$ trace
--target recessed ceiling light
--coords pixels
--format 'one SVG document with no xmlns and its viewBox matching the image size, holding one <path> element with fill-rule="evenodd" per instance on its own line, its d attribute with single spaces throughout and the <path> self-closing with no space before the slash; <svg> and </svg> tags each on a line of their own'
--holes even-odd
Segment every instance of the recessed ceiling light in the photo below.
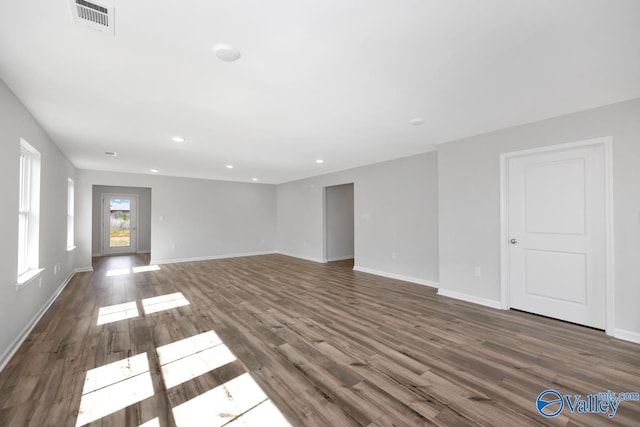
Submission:
<svg viewBox="0 0 640 427">
<path fill-rule="evenodd" d="M 318 159 L 317 158 L 316 163 L 321 164 L 325 161 L 322 159 Z"/>
<path fill-rule="evenodd" d="M 257 180 L 258 182 L 258 178 L 252 178 L 252 181 L 256 182 Z"/>
<path fill-rule="evenodd" d="M 158 173 L 160 171 L 156 169 L 150 169 L 150 172 L 154 173 Z"/>
<path fill-rule="evenodd" d="M 113 157 L 116 157 L 117 155 L 117 153 L 116 152 L 106 151 L 105 150 L 105 155 Z"/>
<path fill-rule="evenodd" d="M 172 139 L 174 142 L 181 143 L 185 142 L 185 138 L 180 136 L 176 136 L 172 137 Z"/>
<path fill-rule="evenodd" d="M 416 126 L 418 126 L 424 124 L 425 120 L 422 118 L 414 118 L 409 121 L 409 124 Z"/>
<path fill-rule="evenodd" d="M 215 44 L 212 49 L 218 59 L 227 62 L 231 62 L 235 61 L 239 59 L 241 55 L 239 50 L 230 45 L 226 44 Z"/>
<path fill-rule="evenodd" d="M 227 164 L 226 167 L 228 169 L 233 169 L 234 167 L 233 165 L 229 164 Z"/>
</svg>

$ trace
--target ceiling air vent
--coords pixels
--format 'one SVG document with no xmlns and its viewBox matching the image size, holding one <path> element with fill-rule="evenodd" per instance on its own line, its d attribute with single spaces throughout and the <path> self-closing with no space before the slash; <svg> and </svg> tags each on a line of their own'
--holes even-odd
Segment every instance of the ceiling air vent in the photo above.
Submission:
<svg viewBox="0 0 640 427">
<path fill-rule="evenodd" d="M 79 0 L 70 0 L 71 11 L 73 20 L 78 23 L 96 30 L 114 35 L 114 9 L 113 7 L 97 3 L 93 1 Z"/>
</svg>

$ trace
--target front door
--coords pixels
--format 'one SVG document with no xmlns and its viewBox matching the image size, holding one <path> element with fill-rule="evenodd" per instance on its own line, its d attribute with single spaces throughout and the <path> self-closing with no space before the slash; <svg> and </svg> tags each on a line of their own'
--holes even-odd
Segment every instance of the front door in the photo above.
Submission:
<svg viewBox="0 0 640 427">
<path fill-rule="evenodd" d="M 507 198 L 509 277 L 509 303 L 513 308 L 602 329 L 606 327 L 606 290 L 605 147 L 599 144 L 519 156 L 507 159 Z"/>
<path fill-rule="evenodd" d="M 106 255 L 124 253 L 135 253 L 137 240 L 136 232 L 137 226 L 137 195 L 125 195 L 103 194 L 102 198 L 103 204 L 103 254 Z"/>
</svg>

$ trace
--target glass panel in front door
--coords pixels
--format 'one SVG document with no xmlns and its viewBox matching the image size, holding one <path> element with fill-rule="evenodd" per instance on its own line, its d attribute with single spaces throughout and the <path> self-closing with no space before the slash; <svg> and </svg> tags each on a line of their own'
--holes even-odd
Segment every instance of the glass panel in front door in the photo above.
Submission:
<svg viewBox="0 0 640 427">
<path fill-rule="evenodd" d="M 118 247 L 129 247 L 131 243 L 131 226 L 130 222 L 131 214 L 131 200 L 122 198 L 112 198 L 110 201 L 110 226 L 109 245 L 111 248 Z"/>
</svg>

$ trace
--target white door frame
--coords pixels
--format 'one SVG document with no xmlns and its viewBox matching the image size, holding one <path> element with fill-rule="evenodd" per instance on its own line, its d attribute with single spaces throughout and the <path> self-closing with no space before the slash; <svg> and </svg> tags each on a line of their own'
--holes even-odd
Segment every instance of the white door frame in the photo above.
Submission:
<svg viewBox="0 0 640 427">
<path fill-rule="evenodd" d="M 138 249 L 138 235 L 137 231 L 138 227 L 138 194 L 114 193 L 101 193 L 101 246 L 100 244 L 101 251 L 101 255 L 109 255 L 105 250 L 105 221 L 107 220 L 105 217 L 105 197 L 118 197 L 135 199 L 135 207 L 136 211 L 134 220 L 131 222 L 130 227 L 133 228 L 135 227 L 135 235 L 132 234 L 131 238 L 133 243 L 135 240 L 135 251 L 132 253 L 137 253 Z"/>
<path fill-rule="evenodd" d="M 606 334 L 613 336 L 615 329 L 615 307 L 614 298 L 615 294 L 614 257 L 613 188 L 613 157 L 612 153 L 613 145 L 612 137 L 602 137 L 594 139 L 580 141 L 500 154 L 500 248 L 501 270 L 500 275 L 501 297 L 501 308 L 506 310 L 510 308 L 509 287 L 510 282 L 509 271 L 509 232 L 508 221 L 509 217 L 508 206 L 508 163 L 510 159 L 530 155 L 599 145 L 604 147 L 605 163 L 605 234 L 606 304 Z"/>
</svg>

